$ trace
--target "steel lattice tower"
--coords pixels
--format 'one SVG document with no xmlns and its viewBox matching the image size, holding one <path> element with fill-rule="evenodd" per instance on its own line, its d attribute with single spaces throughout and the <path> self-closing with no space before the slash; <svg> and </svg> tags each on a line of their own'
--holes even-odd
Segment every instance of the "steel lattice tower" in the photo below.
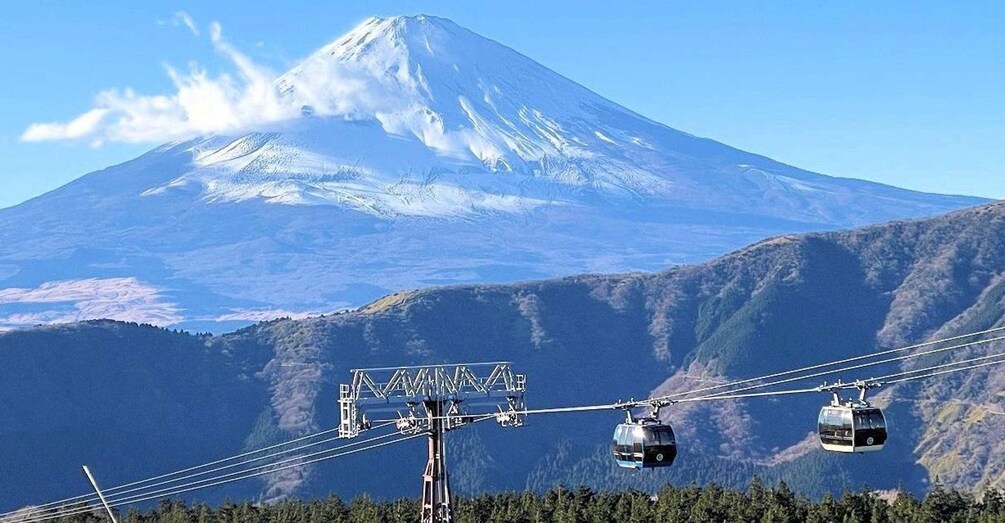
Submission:
<svg viewBox="0 0 1005 523">
<path fill-rule="evenodd" d="M 398 430 L 405 434 L 427 433 L 428 437 L 428 458 L 423 478 L 421 523 L 453 523 L 453 511 L 446 460 L 444 435 L 448 431 L 472 422 L 493 417 L 503 426 L 519 426 L 523 420 L 519 413 L 524 410 L 525 376 L 514 373 L 509 362 L 380 368 L 352 370 L 353 383 L 340 385 L 340 437 L 351 438 L 372 426 L 367 412 L 400 411 L 395 423 Z M 407 415 L 399 414 L 402 409 L 407 410 Z"/>
</svg>

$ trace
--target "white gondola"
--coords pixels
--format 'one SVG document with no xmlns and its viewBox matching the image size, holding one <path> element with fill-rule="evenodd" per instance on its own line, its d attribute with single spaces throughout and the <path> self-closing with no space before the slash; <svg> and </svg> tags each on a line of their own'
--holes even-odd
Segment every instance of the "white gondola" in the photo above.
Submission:
<svg viewBox="0 0 1005 523">
<path fill-rule="evenodd" d="M 879 451 L 883 448 L 888 436 L 886 419 L 881 409 L 870 405 L 865 399 L 865 390 L 869 387 L 863 386 L 858 400 L 850 400 L 843 403 L 836 390 L 832 391 L 833 399 L 831 404 L 822 408 L 818 420 L 818 434 L 822 448 L 828 451 L 846 453 L 859 453 Z"/>
<path fill-rule="evenodd" d="M 677 453 L 675 436 L 671 426 L 661 423 L 657 418 L 646 418 L 639 420 L 626 422 L 618 425 L 615 430 L 611 447 L 613 456 L 617 465 L 623 468 L 639 469 L 648 468 L 666 467 L 672 465 Z"/>
</svg>

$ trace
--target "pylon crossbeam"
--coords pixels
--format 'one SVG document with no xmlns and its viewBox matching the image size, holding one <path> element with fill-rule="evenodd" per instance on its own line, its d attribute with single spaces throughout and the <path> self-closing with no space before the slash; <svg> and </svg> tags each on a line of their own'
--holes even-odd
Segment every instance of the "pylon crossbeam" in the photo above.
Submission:
<svg viewBox="0 0 1005 523">
<path fill-rule="evenodd" d="M 499 365 L 497 365 L 489 376 L 485 381 L 484 386 L 488 389 L 494 387 L 500 376 L 510 373 L 506 372 L 509 366 L 504 367 Z"/>
<path fill-rule="evenodd" d="M 523 395 L 524 382 L 519 381 L 509 365 L 505 363 L 490 364 L 465 364 L 450 366 L 408 367 L 389 369 L 354 370 L 350 399 L 357 405 L 383 403 L 388 404 L 410 402 L 418 403 L 430 399 L 462 400 L 472 398 L 499 398 Z"/>
<path fill-rule="evenodd" d="M 382 390 L 385 397 L 391 395 L 394 391 L 399 390 L 405 391 L 407 374 L 404 370 L 399 369 L 393 374 L 391 378 Z"/>
</svg>

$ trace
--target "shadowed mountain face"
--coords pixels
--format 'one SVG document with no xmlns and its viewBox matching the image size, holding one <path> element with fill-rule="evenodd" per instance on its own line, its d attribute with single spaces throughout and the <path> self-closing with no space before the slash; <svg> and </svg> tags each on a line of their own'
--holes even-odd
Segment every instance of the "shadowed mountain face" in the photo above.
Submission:
<svg viewBox="0 0 1005 523">
<path fill-rule="evenodd" d="M 357 311 L 316 318 L 271 321 L 218 337 L 199 337 L 105 322 L 0 334 L 0 382 L 4 387 L 2 442 L 1 464 L 29 462 L 56 475 L 57 485 L 84 486 L 66 464 L 65 448 L 107 449 L 103 468 L 119 482 L 278 440 L 337 425 L 337 384 L 348 380 L 350 368 L 449 362 L 510 360 L 528 376 L 528 406 L 537 407 L 600 403 L 709 385 L 708 380 L 751 377 L 1004 324 L 1005 204 L 992 204 L 925 221 L 900 222 L 850 231 L 773 238 L 709 262 L 658 273 L 579 277 L 508 285 L 463 286 L 397 293 Z M 819 451 L 810 437 L 818 409 L 828 398 L 816 395 L 673 406 L 664 412 L 678 433 L 682 453 L 673 468 L 637 475 L 616 469 L 604 453 L 614 426 L 622 418 L 618 412 L 531 417 L 522 429 L 504 429 L 486 423 L 449 433 L 449 456 L 456 490 L 544 488 L 555 483 L 651 488 L 663 482 L 713 481 L 743 486 L 753 474 L 787 481 L 796 489 L 812 495 L 854 487 L 925 489 L 935 478 L 961 489 L 1002 482 L 1005 459 L 998 436 L 1005 430 L 1002 403 L 1005 369 L 993 367 L 880 389 L 873 401 L 885 407 L 892 431 L 886 449 L 874 455 L 833 456 Z M 408 442 L 255 483 L 266 495 L 369 492 L 378 495 L 417 495 L 425 448 L 421 442 Z M 845 379 L 863 378 L 950 361 L 946 354 L 841 376 Z M 138 463 L 123 456 L 141 455 L 150 444 L 117 435 L 132 426 L 142 435 L 163 433 L 163 449 Z M 49 486 L 26 484 L 4 506 L 57 494 Z M 958 360 L 1003 350 L 1003 343 L 951 354 Z M 89 375 L 88 385 L 61 393 L 71 377 Z M 94 430 L 93 418 L 110 431 L 80 441 L 78 434 Z M 109 401 L 124 388 L 134 392 L 125 404 Z M 197 442 L 198 453 L 178 450 L 178 440 Z M 234 491 L 218 490 L 199 495 L 214 499 Z M 39 367 L 54 388 L 38 384 Z M 51 412 L 84 413 L 65 418 Z"/>
<path fill-rule="evenodd" d="M 31 502 L 52 501 L 87 492 L 88 485 L 80 466 L 87 463 L 106 487 L 131 482 L 139 475 L 146 477 L 219 458 L 220 451 L 242 448 L 269 399 L 266 389 L 235 357 L 206 346 L 206 338 L 106 320 L 0 334 L 0 421 L 0 441 L 3 449 L 0 468 L 14 477 L 4 481 L 0 512 Z M 236 495 L 253 496 L 261 489 L 244 484 L 231 491 Z"/>
<path fill-rule="evenodd" d="M 895 219 L 929 216 L 980 203 L 979 199 L 918 193 L 867 182 L 819 175 L 664 126 L 611 102 L 509 48 L 439 18 L 422 16 L 370 20 L 316 52 L 275 81 L 277 102 L 289 118 L 245 134 L 201 137 L 160 147 L 132 161 L 89 174 L 57 190 L 0 213 L 0 328 L 96 318 L 110 318 L 217 331 L 261 320 L 359 305 L 396 289 L 446 284 L 500 282 L 591 272 L 657 271 L 674 264 L 699 262 L 772 235 L 861 225 Z"/>
</svg>

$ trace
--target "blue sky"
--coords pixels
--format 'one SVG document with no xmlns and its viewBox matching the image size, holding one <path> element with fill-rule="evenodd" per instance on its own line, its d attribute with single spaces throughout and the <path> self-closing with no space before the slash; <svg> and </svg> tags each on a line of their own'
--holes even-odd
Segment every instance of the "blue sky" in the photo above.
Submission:
<svg viewBox="0 0 1005 523">
<path fill-rule="evenodd" d="M 0 39 L 0 111 L 0 207 L 12 205 L 55 188 L 83 174 L 136 156 L 157 143 L 93 143 L 89 140 L 23 141 L 24 132 L 34 123 L 71 120 L 92 108 L 101 91 L 130 88 L 143 95 L 171 94 L 175 91 L 165 67 L 186 71 L 195 62 L 212 74 L 233 73 L 233 65 L 210 43 L 210 22 L 219 22 L 229 44 L 258 63 L 279 73 L 369 16 L 425 13 L 443 16 L 517 50 L 606 97 L 673 127 L 824 174 L 862 178 L 919 190 L 1005 198 L 1005 2 L 585 2 L 581 0 L 546 2 L 285 2 L 279 7 L 247 2 L 192 3 L 151 1 L 142 3 L 98 2 L 83 4 L 24 2 L 5 4 Z M 193 34 L 175 13 L 188 12 L 200 35 Z"/>
</svg>

